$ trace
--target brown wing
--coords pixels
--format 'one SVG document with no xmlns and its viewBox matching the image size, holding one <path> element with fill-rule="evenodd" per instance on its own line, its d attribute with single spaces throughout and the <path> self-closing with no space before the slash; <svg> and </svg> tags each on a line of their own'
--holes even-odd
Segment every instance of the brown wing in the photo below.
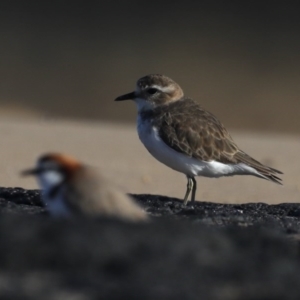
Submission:
<svg viewBox="0 0 300 300">
<path fill-rule="evenodd" d="M 134 221 L 144 221 L 148 219 L 146 212 L 130 197 L 121 191 L 105 178 L 90 168 L 85 166 L 77 178 L 73 178 L 73 184 L 68 186 L 64 196 L 67 204 L 74 214 L 79 215 L 112 217 Z"/>
<path fill-rule="evenodd" d="M 236 163 L 234 156 L 239 150 L 223 125 L 214 115 L 204 110 L 196 103 L 190 99 L 186 99 L 183 101 L 179 101 L 171 106 L 169 105 L 170 112 L 165 112 L 160 119 L 160 129 L 159 133 L 164 142 L 177 151 L 194 158 L 206 161 L 215 160 L 226 163 Z"/>
<path fill-rule="evenodd" d="M 184 101 L 178 101 L 168 107 L 169 113 L 167 110 L 161 115 L 159 127 L 160 129 L 159 134 L 163 141 L 175 150 L 197 159 L 207 161 L 215 160 L 224 163 L 243 163 L 256 169 L 261 175 L 260 177 L 279 183 L 281 179 L 274 175 L 283 173 L 273 168 L 265 166 L 248 155 L 239 149 L 221 122 L 211 113 L 202 109 L 200 105 L 190 99 L 184 99 Z"/>
</svg>

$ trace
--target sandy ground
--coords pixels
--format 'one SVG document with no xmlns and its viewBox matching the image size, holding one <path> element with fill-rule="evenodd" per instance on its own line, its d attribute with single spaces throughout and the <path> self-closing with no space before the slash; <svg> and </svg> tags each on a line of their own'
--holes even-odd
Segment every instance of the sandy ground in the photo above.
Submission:
<svg viewBox="0 0 300 300">
<path fill-rule="evenodd" d="M 113 180 L 127 192 L 158 194 L 182 198 L 185 192 L 186 180 L 184 175 L 172 170 L 155 160 L 146 150 L 139 140 L 134 126 L 117 124 L 83 122 L 14 120 L 0 120 L 0 130 L 2 139 L 0 168 L 1 168 L 0 178 L 1 186 L 6 187 L 15 187 L 34 188 L 38 187 L 34 179 L 20 177 L 19 172 L 23 169 L 32 166 L 40 154 L 51 151 L 68 153 L 91 165 L 96 167 L 109 178 Z M 299 165 L 300 141 L 299 136 L 274 135 L 240 132 L 231 132 L 232 136 L 242 149 L 260 161 L 284 172 L 283 178 L 284 185 L 280 186 L 262 179 L 249 176 L 239 176 L 215 179 L 197 177 L 198 185 L 197 200 L 230 203 L 257 202 L 277 203 L 286 202 L 300 202 L 300 170 Z"/>
</svg>

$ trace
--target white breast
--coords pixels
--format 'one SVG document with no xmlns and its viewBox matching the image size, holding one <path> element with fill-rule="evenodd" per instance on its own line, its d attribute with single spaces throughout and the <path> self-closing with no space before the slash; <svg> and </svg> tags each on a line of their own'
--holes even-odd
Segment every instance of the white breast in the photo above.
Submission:
<svg viewBox="0 0 300 300">
<path fill-rule="evenodd" d="M 67 217 L 71 215 L 69 208 L 66 206 L 64 200 L 60 194 L 59 193 L 56 197 L 49 199 L 48 198 L 46 194 L 42 194 L 42 199 L 46 207 L 46 208 L 52 216 L 57 217 Z"/>
<path fill-rule="evenodd" d="M 59 217 L 65 217 L 70 215 L 70 213 L 69 209 L 65 204 L 65 202 L 61 194 L 62 193 L 59 193 L 54 197 L 49 198 L 48 194 L 51 194 L 52 189 L 63 181 L 63 178 L 61 174 L 57 171 L 49 170 L 39 175 L 38 180 L 43 192 L 42 199 L 47 209 L 52 216 Z"/>
<path fill-rule="evenodd" d="M 137 127 L 139 138 L 147 149 L 158 161 L 177 171 L 190 176 L 195 176 L 216 177 L 248 174 L 259 175 L 256 170 L 244 164 L 225 164 L 215 161 L 211 161 L 207 162 L 198 160 L 187 156 L 174 150 L 163 142 L 158 133 L 158 129 L 152 126 L 152 125 L 149 121 L 145 121 L 138 117 Z"/>
</svg>

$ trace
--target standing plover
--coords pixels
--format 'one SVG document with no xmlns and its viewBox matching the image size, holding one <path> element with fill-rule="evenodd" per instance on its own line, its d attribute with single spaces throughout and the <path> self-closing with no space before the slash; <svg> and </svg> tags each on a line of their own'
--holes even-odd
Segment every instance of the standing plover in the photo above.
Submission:
<svg viewBox="0 0 300 300">
<path fill-rule="evenodd" d="M 42 156 L 38 159 L 36 167 L 32 169 L 23 171 L 22 175 L 35 175 L 42 190 L 42 198 L 51 215 L 65 217 L 75 215 L 100 215 L 135 221 L 143 220 L 147 220 L 147 214 L 129 197 L 124 194 L 110 182 L 99 174 L 95 172 L 92 168 L 82 164 L 72 157 L 62 154 L 50 153 Z"/>
<path fill-rule="evenodd" d="M 272 181 L 280 184 L 281 179 L 275 175 L 283 173 L 262 164 L 239 149 L 221 122 L 212 114 L 204 109 L 195 101 L 184 96 L 183 91 L 179 85 L 171 79 L 163 75 L 153 74 L 138 79 L 135 92 L 116 97 L 115 101 L 121 101 L 131 99 L 136 103 L 138 111 L 137 128 L 139 138 L 150 153 L 158 160 L 169 167 L 186 175 L 188 180 L 186 192 L 184 198 L 184 204 L 187 204 L 188 198 L 191 191 L 191 202 L 194 202 L 197 186 L 195 176 L 215 177 L 239 175 L 252 175 Z"/>
</svg>

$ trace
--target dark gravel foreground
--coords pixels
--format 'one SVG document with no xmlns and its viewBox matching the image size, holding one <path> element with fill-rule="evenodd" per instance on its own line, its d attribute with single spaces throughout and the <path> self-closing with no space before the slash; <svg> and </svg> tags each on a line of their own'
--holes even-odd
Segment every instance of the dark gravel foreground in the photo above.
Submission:
<svg viewBox="0 0 300 300">
<path fill-rule="evenodd" d="M 152 195 L 135 195 L 136 199 L 142 204 L 153 217 L 150 223 L 142 224 L 135 224 L 113 220 L 101 219 L 82 219 L 62 220 L 49 218 L 42 205 L 39 191 L 7 188 L 0 188 L 0 299 L 54 299 L 58 300 L 113 299 L 198 299 L 300 299 L 300 256 L 298 236 L 300 232 L 300 204 L 292 204 L 268 205 L 264 203 L 235 205 L 200 202 L 186 208 L 182 208 L 182 202 L 177 199 Z"/>
</svg>

